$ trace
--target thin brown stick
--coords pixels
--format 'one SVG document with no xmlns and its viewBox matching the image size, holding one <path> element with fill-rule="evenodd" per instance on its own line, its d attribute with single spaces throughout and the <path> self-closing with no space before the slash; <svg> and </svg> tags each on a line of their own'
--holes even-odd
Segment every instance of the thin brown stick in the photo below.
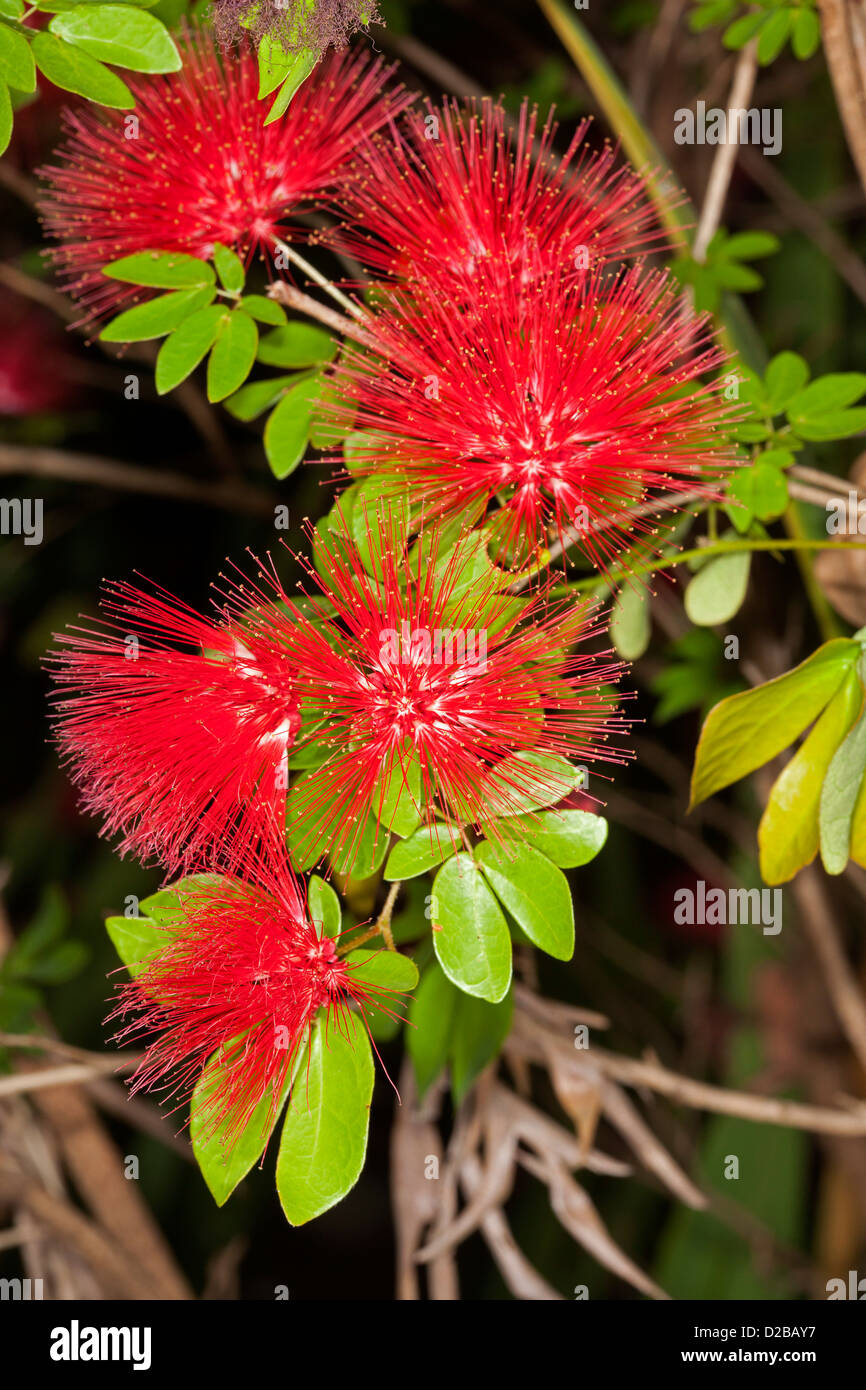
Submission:
<svg viewBox="0 0 866 1390">
<path fill-rule="evenodd" d="M 720 223 L 739 147 L 736 140 L 731 138 L 731 112 L 748 107 L 758 70 L 756 40 L 751 40 L 739 55 L 727 104 L 728 117 L 725 143 L 718 146 L 712 166 L 693 246 L 693 258 L 700 263 L 705 259 L 707 248 Z"/>
<path fill-rule="evenodd" d="M 351 338 L 375 350 L 377 346 L 375 339 L 356 321 L 321 303 L 294 286 L 279 280 L 269 287 L 268 293 L 271 298 L 287 307 L 295 309 L 315 319 L 342 336 Z"/>
<path fill-rule="evenodd" d="M 273 502 L 264 492 L 233 481 L 199 483 L 179 474 L 133 465 L 116 460 L 50 448 L 0 444 L 0 475 L 22 475 L 88 483 L 116 491 L 166 497 L 233 512 L 262 517 L 273 514 Z"/>
<path fill-rule="evenodd" d="M 864 89 L 855 59 L 853 37 L 848 24 L 846 0 L 817 0 L 822 22 L 823 46 L 850 152 L 865 190 L 866 188 L 866 122 L 864 118 Z"/>
<path fill-rule="evenodd" d="M 147 1300 L 155 1297 L 156 1291 L 151 1283 L 125 1253 L 118 1251 L 114 1242 L 107 1234 L 67 1202 L 49 1193 L 38 1183 L 13 1167 L 7 1160 L 0 1158 L 0 1197 L 22 1207 L 38 1222 L 46 1227 L 61 1241 L 76 1251 L 94 1271 L 108 1292 L 126 1300 Z"/>
<path fill-rule="evenodd" d="M 138 1065 L 139 1057 L 119 1056 L 96 1060 L 86 1065 L 73 1063 L 63 1066 L 40 1068 L 16 1073 L 10 1076 L 0 1077 L 0 1097 L 26 1093 L 54 1086 L 75 1085 L 89 1081 L 102 1074 L 120 1070 L 129 1071 Z"/>
</svg>

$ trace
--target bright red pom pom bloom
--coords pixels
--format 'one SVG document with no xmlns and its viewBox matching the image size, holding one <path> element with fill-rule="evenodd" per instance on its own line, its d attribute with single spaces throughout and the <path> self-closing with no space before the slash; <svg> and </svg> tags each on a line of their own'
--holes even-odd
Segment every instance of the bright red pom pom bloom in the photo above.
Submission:
<svg viewBox="0 0 866 1390">
<path fill-rule="evenodd" d="M 83 788 L 83 806 L 104 819 L 104 835 L 122 834 L 120 851 L 161 862 L 169 873 L 209 864 L 235 868 L 259 847 L 279 842 L 288 777 L 287 756 L 301 722 L 286 641 L 290 625 L 285 613 L 272 604 L 248 613 L 249 603 L 234 589 L 215 619 L 204 617 L 160 589 L 150 594 L 120 582 L 107 586 L 106 621 L 57 634 L 59 648 L 47 659 L 55 684 L 57 740 L 75 781 Z"/>
<path fill-rule="evenodd" d="M 103 265 L 145 249 L 177 251 L 207 258 L 218 241 L 249 257 L 255 249 L 270 254 L 276 237 L 308 239 L 306 231 L 291 227 L 290 218 L 335 192 L 360 139 L 372 134 L 410 100 L 400 88 L 387 85 L 390 70 L 361 51 L 329 54 L 299 89 L 284 117 L 266 126 L 269 103 L 257 101 L 258 69 L 256 55 L 247 44 L 225 59 L 206 31 L 196 31 L 183 46 L 184 68 L 175 74 L 128 79 L 137 103 L 134 113 L 77 110 L 65 116 L 69 138 L 58 152 L 58 163 L 41 171 L 52 189 L 42 203 L 47 232 L 61 243 L 52 255 L 66 286 L 92 319 L 112 312 L 142 293 L 101 275 Z"/>
<path fill-rule="evenodd" d="M 524 602 L 502 591 L 508 576 L 486 564 L 483 539 L 467 536 L 441 557 L 438 536 L 424 532 L 412 551 L 388 516 L 378 513 L 373 523 L 363 522 L 377 577 L 370 576 L 354 543 L 333 537 L 326 578 L 310 573 L 335 615 L 328 625 L 300 616 L 291 638 L 298 693 L 314 731 L 308 739 L 328 756 L 293 789 L 289 804 L 290 845 L 299 865 L 315 860 L 323 844 L 342 869 L 350 865 L 359 878 L 372 871 L 367 839 L 372 818 L 376 831 L 392 829 L 397 812 L 418 824 L 449 820 L 450 829 L 431 829 L 431 837 L 457 837 L 457 825 L 488 825 L 496 818 L 560 801 L 574 787 L 575 775 L 561 759 L 624 761 L 627 755 L 608 744 L 629 726 L 616 712 L 616 694 L 601 688 L 618 679 L 625 668 L 609 654 L 587 648 L 602 628 L 588 605 L 552 603 L 543 592 Z"/>
<path fill-rule="evenodd" d="M 353 471 L 384 475 L 430 517 L 477 518 L 496 505 L 503 553 L 523 559 L 548 543 L 548 529 L 564 537 L 575 527 L 589 558 L 602 569 L 634 543 L 636 534 L 649 529 L 639 510 L 663 492 L 717 496 L 719 478 L 732 459 L 723 434 L 732 412 L 716 387 L 700 380 L 724 361 L 705 317 L 696 319 L 667 276 L 637 266 L 612 278 L 592 272 L 574 284 L 568 266 L 522 289 L 478 270 L 471 300 L 460 309 L 433 281 L 406 294 L 390 289 L 378 312 L 364 322 L 368 340 L 378 352 L 347 348 L 333 374 L 342 401 L 332 408 L 341 427 L 374 434 L 368 445 L 356 444 Z"/>
<path fill-rule="evenodd" d="M 575 276 L 645 248 L 661 235 L 639 176 L 626 166 L 618 166 L 610 145 L 595 151 L 586 141 L 591 122 L 583 121 L 562 157 L 551 149 L 557 128 L 550 115 L 539 133 L 536 110 L 524 102 L 514 131 L 502 106 L 486 98 L 413 113 L 363 144 L 354 177 L 342 185 L 336 204 L 347 225 L 328 237 L 377 273 L 403 281 L 425 280 L 457 295 L 471 287 L 480 266 L 496 267 L 500 283 L 513 279 L 522 286 L 546 274 L 555 263 L 569 263 Z"/>
<path fill-rule="evenodd" d="M 323 935 L 312 919 L 302 888 L 283 859 L 252 882 L 233 879 L 202 881 L 178 889 L 179 914 L 160 925 L 166 943 L 140 966 L 133 980 L 121 986 L 111 1020 L 138 1016 L 116 1035 L 122 1043 L 155 1033 L 132 1080 L 131 1090 L 166 1090 L 181 1103 L 192 1091 L 212 1056 L 218 1063 L 203 1086 L 200 1116 L 206 1138 L 217 1132 L 228 1146 L 242 1133 L 263 1100 L 271 1103 L 262 1118 L 262 1134 L 270 1129 L 290 1083 L 299 1052 L 320 1009 L 325 1028 L 346 1028 L 349 1001 L 363 1008 L 372 1001 L 389 1012 L 378 991 L 357 977 L 358 967 L 338 957 L 336 940 Z"/>
</svg>

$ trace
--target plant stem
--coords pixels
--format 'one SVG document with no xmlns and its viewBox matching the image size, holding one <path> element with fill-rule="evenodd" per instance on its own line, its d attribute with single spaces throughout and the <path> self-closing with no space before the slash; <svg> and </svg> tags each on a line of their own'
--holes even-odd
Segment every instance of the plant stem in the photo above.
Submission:
<svg viewBox="0 0 866 1390">
<path fill-rule="evenodd" d="M 832 540 L 814 540 L 807 538 L 781 540 L 721 542 L 716 544 L 699 546 L 665 559 L 619 571 L 604 577 L 596 576 L 557 587 L 554 593 L 578 592 L 588 590 L 602 583 L 613 584 L 627 578 L 653 574 L 699 558 L 710 558 L 729 553 L 793 551 L 804 551 L 837 548 L 839 542 Z M 866 543 L 851 542 L 853 548 L 866 548 Z"/>
<path fill-rule="evenodd" d="M 349 314 L 355 319 L 362 321 L 367 317 L 362 310 L 335 285 L 304 257 L 281 239 L 274 238 L 274 246 L 309 277 L 315 284 L 325 292 Z"/>
</svg>

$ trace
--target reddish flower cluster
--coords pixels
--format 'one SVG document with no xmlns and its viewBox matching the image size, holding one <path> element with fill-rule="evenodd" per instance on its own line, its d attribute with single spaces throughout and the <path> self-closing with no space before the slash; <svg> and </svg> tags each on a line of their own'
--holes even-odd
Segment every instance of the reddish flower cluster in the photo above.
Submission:
<svg viewBox="0 0 866 1390">
<path fill-rule="evenodd" d="M 57 689 L 55 699 L 59 745 L 76 781 L 83 786 L 85 807 L 104 818 L 104 834 L 122 833 L 120 850 L 160 862 L 170 873 L 216 863 L 231 870 L 243 866 L 260 847 L 278 844 L 287 783 L 287 755 L 301 723 L 288 650 L 289 621 L 274 603 L 252 612 L 232 590 L 217 620 L 205 618 L 161 590 L 150 593 L 121 582 L 108 586 L 104 607 L 108 620 L 58 635 L 60 647 L 48 660 Z"/>
<path fill-rule="evenodd" d="M 365 325 L 378 353 L 347 348 L 334 372 L 340 402 L 331 409 L 340 425 L 371 434 L 367 446 L 356 444 L 354 470 L 391 479 L 393 493 L 407 492 L 431 517 L 478 520 L 494 505 L 502 554 L 521 561 L 545 544 L 550 526 L 563 537 L 574 528 L 592 562 L 603 568 L 648 528 L 640 509 L 661 492 L 711 493 L 730 458 L 721 430 L 730 409 L 716 390 L 699 379 L 723 361 L 706 321 L 692 317 L 666 276 L 634 267 L 612 278 L 594 271 L 575 282 L 568 265 L 522 286 L 482 266 L 475 272 L 471 299 L 458 310 L 443 284 L 431 278 L 407 291 L 384 291 L 382 307 Z"/>
<path fill-rule="evenodd" d="M 459 298 L 471 293 L 480 267 L 494 268 L 499 286 L 528 285 L 561 263 L 570 267 L 573 277 L 582 277 L 589 266 L 598 267 L 649 246 L 660 236 L 640 178 L 626 166 L 618 166 L 610 146 L 594 152 L 588 141 L 589 121 L 582 122 L 561 158 L 552 149 L 557 127 L 550 116 L 539 133 L 537 111 L 524 101 L 514 129 L 503 107 L 487 98 L 414 112 L 365 143 L 352 179 L 342 184 L 337 204 L 346 224 L 331 238 L 378 274 L 412 285 L 426 282 Z"/>
<path fill-rule="evenodd" d="M 41 171 L 51 188 L 41 204 L 47 231 L 60 242 L 53 255 L 67 289 L 93 318 L 114 312 L 138 292 L 102 275 L 102 267 L 121 257 L 150 248 L 208 257 L 218 241 L 249 257 L 255 251 L 272 252 L 275 238 L 306 238 L 290 218 L 338 190 L 359 141 L 370 136 L 408 103 L 402 88 L 389 85 L 390 69 L 361 52 L 332 53 L 319 64 L 280 120 L 266 125 L 269 104 L 257 101 L 258 71 L 255 53 L 248 45 L 225 58 L 206 31 L 195 31 L 183 45 L 183 68 L 175 74 L 129 79 L 137 104 L 133 113 L 79 109 L 66 115 L 68 138 L 56 164 Z"/>
<path fill-rule="evenodd" d="M 335 940 L 322 935 L 311 918 L 301 887 L 283 861 L 274 871 L 259 871 L 256 883 L 227 879 L 179 891 L 180 915 L 163 926 L 166 945 L 144 963 L 133 979 L 121 987 L 112 1019 L 136 1018 L 117 1034 L 119 1042 L 151 1037 L 131 1089 L 161 1089 L 183 1096 L 192 1090 L 208 1060 L 215 1061 L 211 1084 L 205 1086 L 200 1114 L 206 1136 L 216 1133 L 229 1145 L 240 1135 L 262 1101 L 269 1101 L 269 1113 L 261 1117 L 263 1134 L 276 1116 L 312 1021 L 320 1008 L 339 1028 L 341 1011 L 350 1000 L 362 1010 L 371 1000 L 370 986 L 360 984 L 354 967 L 338 956 Z"/>
<path fill-rule="evenodd" d="M 389 830 L 397 789 L 427 813 L 474 826 L 511 813 L 551 786 L 551 778 L 530 755 L 623 761 L 623 753 L 605 743 L 628 726 L 616 714 L 616 698 L 601 687 L 620 678 L 623 664 L 585 649 L 600 629 L 587 605 L 549 603 L 543 593 L 522 605 L 504 592 L 502 571 L 477 574 L 478 550 L 466 536 L 447 555 L 440 555 L 436 536 L 424 536 L 412 552 L 390 519 L 381 514 L 363 523 L 376 574 L 367 573 L 355 544 L 337 545 L 329 560 L 327 580 L 309 571 L 335 615 L 328 627 L 301 617 L 292 643 L 299 692 L 315 731 L 309 737 L 329 754 L 322 766 L 304 779 L 295 836 L 300 855 L 323 842 L 353 863 L 368 815 Z M 362 860 L 355 867 L 359 877 L 372 870 Z"/>
</svg>

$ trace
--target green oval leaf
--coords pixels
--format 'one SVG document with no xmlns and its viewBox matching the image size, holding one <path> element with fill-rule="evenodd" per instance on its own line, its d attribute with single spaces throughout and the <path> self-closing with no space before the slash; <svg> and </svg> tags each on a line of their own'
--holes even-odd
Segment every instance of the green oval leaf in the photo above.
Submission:
<svg viewBox="0 0 866 1390">
<path fill-rule="evenodd" d="M 36 73 L 34 60 L 30 45 L 24 34 L 5 25 L 0 25 L 0 78 L 19 91 L 32 94 L 36 86 Z"/>
<path fill-rule="evenodd" d="M 488 796 L 486 810 L 491 817 L 510 816 L 556 804 L 575 788 L 575 770 L 566 759 L 556 754 L 517 753 L 504 759 L 493 769 L 492 779 L 493 787 Z"/>
<path fill-rule="evenodd" d="M 197 288 L 216 283 L 214 271 L 208 262 L 181 252 L 152 251 L 148 250 L 124 257 L 104 267 L 102 273 L 112 279 L 147 287 L 166 289 Z"/>
<path fill-rule="evenodd" d="M 462 996 L 434 960 L 424 972 L 409 1011 L 409 1026 L 406 1030 L 406 1047 L 413 1065 L 417 1089 L 421 1099 L 448 1062 L 453 1031 L 453 1024 L 458 1001 Z"/>
<path fill-rule="evenodd" d="M 364 1021 L 375 1039 L 385 1041 L 392 1039 L 399 1031 L 403 1012 L 409 1002 L 408 996 L 418 983 L 418 968 L 410 958 L 394 950 L 378 950 L 372 953 L 366 949 L 361 948 L 346 955 L 346 962 L 352 969 L 353 976 L 369 985 L 371 995 L 370 1002 L 365 1002 L 363 1008 Z M 376 996 L 380 991 L 384 992 L 379 1003 Z"/>
<path fill-rule="evenodd" d="M 0 155 L 6 150 L 10 142 L 13 128 L 13 112 L 9 90 L 5 82 L 0 79 Z"/>
<path fill-rule="evenodd" d="M 284 392 L 295 380 L 295 376 L 280 376 L 265 380 L 249 383 L 224 401 L 224 408 L 237 419 L 247 422 L 252 421 L 276 403 Z"/>
<path fill-rule="evenodd" d="M 217 1205 L 222 1207 L 239 1184 L 262 1155 L 279 1118 L 293 1082 L 305 1061 L 306 1046 L 300 1047 L 286 1077 L 277 1106 L 273 1107 L 270 1093 L 260 1101 L 240 1135 L 229 1138 L 232 1120 L 230 1115 L 214 1131 L 208 1111 L 207 1101 L 219 1082 L 222 1065 L 218 1054 L 214 1054 L 207 1063 L 192 1094 L 190 1108 L 190 1136 L 193 1152 L 203 1177 Z"/>
<path fill-rule="evenodd" d="M 182 63 L 179 51 L 163 23 L 148 11 L 123 4 L 85 4 L 59 14 L 49 24 L 50 31 L 93 58 L 134 71 L 149 73 L 166 73 L 180 70 Z"/>
<path fill-rule="evenodd" d="M 265 451 L 272 471 L 277 478 L 281 479 L 289 476 L 303 459 L 309 437 L 313 409 L 321 389 L 321 380 L 317 377 L 313 377 L 287 391 L 271 414 L 265 427 L 264 440 Z"/>
<path fill-rule="evenodd" d="M 863 694 L 856 673 L 852 668 L 798 750 L 774 783 L 758 829 L 761 874 L 767 884 L 776 885 L 789 881 L 802 868 L 814 860 L 819 848 L 819 808 L 823 784 L 833 757 L 858 715 L 863 702 Z"/>
<path fill-rule="evenodd" d="M 609 628 L 611 639 L 618 653 L 626 660 L 633 661 L 643 655 L 649 644 L 651 632 L 650 602 L 646 588 L 638 583 L 624 584 L 619 591 L 612 611 Z"/>
<path fill-rule="evenodd" d="M 57 87 L 111 108 L 131 109 L 135 103 L 131 92 L 124 82 L 98 60 L 82 51 L 72 47 L 53 34 L 40 31 L 33 36 L 32 49 L 36 65 L 40 72 Z"/>
<path fill-rule="evenodd" d="M 199 289 L 181 290 L 154 298 L 123 312 L 108 323 L 100 334 L 100 340 L 108 342 L 129 342 L 142 341 L 163 336 L 173 331 L 186 319 L 209 304 L 215 294 L 213 288 L 209 286 Z"/>
<path fill-rule="evenodd" d="M 221 305 L 210 305 L 198 311 L 183 322 L 165 341 L 160 348 L 156 361 L 155 382 L 158 394 L 162 395 L 172 390 L 190 375 L 208 352 L 215 340 L 225 312 Z"/>
<path fill-rule="evenodd" d="M 230 293 L 239 294 L 244 287 L 246 275 L 243 263 L 234 251 L 220 243 L 215 243 L 213 251 L 213 260 L 223 288 Z"/>
<path fill-rule="evenodd" d="M 455 1103 L 459 1104 L 482 1071 L 497 1057 L 510 1030 L 513 1016 L 513 995 L 510 989 L 505 999 L 495 1004 L 463 994 L 458 994 L 454 1014 L 452 1035 L 449 1050 L 451 1070 L 451 1085 Z"/>
<path fill-rule="evenodd" d="M 209 401 L 216 403 L 235 393 L 245 381 L 255 361 L 258 342 L 258 330 L 254 321 L 241 310 L 237 309 L 226 315 L 218 329 L 216 339 L 209 358 L 207 374 L 207 396 Z"/>
<path fill-rule="evenodd" d="M 300 368 L 318 365 L 332 360 L 336 354 L 337 344 L 330 334 L 318 327 L 299 322 L 285 324 L 262 338 L 258 351 L 258 360 L 264 364 L 284 368 Z M 265 300 L 269 305 L 274 301 Z"/>
<path fill-rule="evenodd" d="M 861 717 L 837 750 L 831 762 L 821 790 L 819 817 L 819 829 L 821 857 L 826 873 L 837 875 L 843 871 L 848 861 L 854 812 L 866 769 L 866 719 Z"/>
<path fill-rule="evenodd" d="M 435 823 L 420 828 L 394 846 L 389 856 L 384 872 L 384 879 L 390 882 L 406 880 L 420 876 L 455 853 L 455 844 L 445 824 Z"/>
<path fill-rule="evenodd" d="M 748 585 L 751 557 L 749 551 L 726 555 L 718 555 L 709 559 L 688 584 L 684 598 L 686 612 L 691 621 L 699 626 L 711 626 L 728 621 L 739 609 L 744 601 Z"/>
<path fill-rule="evenodd" d="M 354 1187 L 364 1164 L 374 1076 L 372 1054 L 366 1030 L 354 1014 L 346 1012 L 326 1030 L 321 1019 L 314 1027 L 307 1062 L 292 1092 L 281 1137 L 276 1172 L 277 1191 L 288 1222 L 295 1226 L 304 1224 L 336 1205 Z"/>
<path fill-rule="evenodd" d="M 829 701 L 860 654 L 860 644 L 850 639 L 837 638 L 823 645 L 805 661 L 789 672 L 756 688 L 728 697 L 713 708 L 705 720 L 698 745 L 692 779 L 690 808 L 753 771 L 779 754 L 814 720 Z"/>
<path fill-rule="evenodd" d="M 281 305 L 266 296 L 254 294 L 244 296 L 240 306 L 249 316 L 258 321 L 266 324 L 280 326 L 286 324 L 286 315 Z"/>
<path fill-rule="evenodd" d="M 319 935 L 332 938 L 338 936 L 341 929 L 342 915 L 339 897 L 332 887 L 317 875 L 312 875 L 309 880 L 308 891 L 308 906 L 311 919 L 319 931 Z"/>
<path fill-rule="evenodd" d="M 448 861 L 439 872 L 434 882 L 431 906 L 434 949 L 445 974 L 460 990 L 495 1003 L 503 999 L 510 985 L 512 969 L 511 940 L 504 917 L 478 866 L 469 854 L 461 853 Z"/>
<path fill-rule="evenodd" d="M 562 960 L 570 959 L 574 951 L 574 915 L 570 890 L 564 874 L 541 852 L 527 845 L 497 845 L 486 840 L 475 847 L 475 857 L 497 896 L 532 942 L 548 954 Z"/>
<path fill-rule="evenodd" d="M 583 866 L 594 859 L 606 842 L 609 824 L 603 817 L 577 809 L 562 809 L 492 823 L 487 829 L 495 844 L 501 837 L 512 837 L 538 850 L 556 865 L 569 869 Z"/>
<path fill-rule="evenodd" d="M 150 918 L 127 918 L 119 915 L 107 918 L 105 925 L 109 936 L 120 958 L 126 967 L 131 978 L 135 978 L 145 966 L 150 958 L 166 945 L 166 933 Z"/>
</svg>

